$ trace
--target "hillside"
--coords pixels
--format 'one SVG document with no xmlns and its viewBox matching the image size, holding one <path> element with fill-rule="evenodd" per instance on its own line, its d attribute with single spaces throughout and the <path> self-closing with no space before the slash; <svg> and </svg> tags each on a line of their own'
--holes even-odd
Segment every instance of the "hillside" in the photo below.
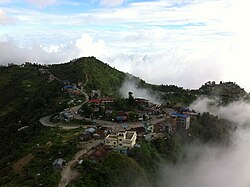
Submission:
<svg viewBox="0 0 250 187">
<path fill-rule="evenodd" d="M 203 95 L 211 97 L 217 97 L 220 99 L 222 103 L 226 104 L 233 101 L 236 101 L 242 98 L 247 95 L 247 92 L 242 88 L 240 86 L 233 82 L 225 82 L 219 81 L 221 82 L 217 84 L 213 81 L 208 81 L 208 82 L 201 86 L 198 91 L 199 95 Z"/>
<path fill-rule="evenodd" d="M 61 64 L 57 64 L 49 66 L 49 71 L 62 80 L 68 80 L 76 84 L 80 82 L 87 82 L 85 88 L 89 94 L 91 90 L 95 90 L 100 89 L 102 95 L 106 96 L 110 95 L 110 96 L 119 94 L 119 89 L 126 76 L 126 74 L 115 69 L 93 57 L 88 58 L 81 58 L 73 60 L 69 63 Z"/>
<path fill-rule="evenodd" d="M 20 65 L 9 64 L 8 66 L 0 66 L 0 132 L 1 130 L 0 143 L 1 148 L 0 155 L 0 185 L 13 182 L 13 186 L 19 183 L 27 186 L 38 185 L 40 182 L 44 184 L 57 184 L 60 177 L 54 173 L 50 166 L 52 160 L 60 156 L 67 158 L 71 158 L 77 150 L 75 142 L 76 137 L 82 130 L 64 131 L 58 128 L 53 129 L 42 126 L 39 121 L 40 118 L 48 115 L 52 115 L 61 111 L 66 108 L 71 107 L 69 103 L 73 100 L 82 102 L 86 99 L 84 95 L 71 94 L 64 89 L 65 86 L 75 86 L 79 90 L 91 96 L 92 90 L 100 90 L 102 97 L 119 97 L 119 89 L 124 81 L 128 79 L 127 74 L 115 69 L 93 57 L 79 58 L 63 64 L 44 65 L 28 63 Z M 191 90 L 173 85 L 155 85 L 149 84 L 138 78 L 131 76 L 129 80 L 135 79 L 138 83 L 138 88 L 147 89 L 152 95 L 156 94 L 161 97 L 162 103 L 172 107 L 178 105 L 186 106 L 198 97 L 202 95 L 213 97 L 220 97 L 224 103 L 231 101 L 237 100 L 247 93 L 233 82 L 216 84 L 212 82 L 204 84 L 199 90 Z M 28 165 L 24 172 L 14 171 L 18 163 L 22 161 Z M 45 174 L 35 181 L 33 180 L 39 172 L 46 170 Z M 50 158 L 50 160 L 44 162 L 44 158 Z M 26 160 L 32 160 L 30 163 Z"/>
</svg>

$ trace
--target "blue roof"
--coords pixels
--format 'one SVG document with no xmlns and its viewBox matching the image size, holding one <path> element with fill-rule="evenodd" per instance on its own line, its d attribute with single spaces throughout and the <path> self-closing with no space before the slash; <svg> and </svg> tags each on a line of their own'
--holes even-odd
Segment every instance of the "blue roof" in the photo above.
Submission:
<svg viewBox="0 0 250 187">
<path fill-rule="evenodd" d="M 184 118 L 188 118 L 190 116 L 188 115 L 177 113 L 172 113 L 172 117 L 173 116 Z"/>
</svg>

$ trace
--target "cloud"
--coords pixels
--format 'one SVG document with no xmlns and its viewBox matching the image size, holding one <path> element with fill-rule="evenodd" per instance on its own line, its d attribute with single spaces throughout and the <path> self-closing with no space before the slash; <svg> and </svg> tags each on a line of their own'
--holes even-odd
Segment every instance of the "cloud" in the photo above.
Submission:
<svg viewBox="0 0 250 187">
<path fill-rule="evenodd" d="M 108 7 L 114 7 L 122 4 L 127 0 L 100 0 L 100 4 L 103 6 Z"/>
<path fill-rule="evenodd" d="M 74 41 L 65 44 L 53 45 L 40 45 L 34 42 L 29 43 L 29 45 L 22 45 L 16 42 L 13 38 L 7 37 L 4 40 L 0 41 L 0 64 L 5 65 L 11 63 L 21 64 L 27 61 L 31 62 L 35 62 L 43 64 L 50 63 L 55 63 L 66 62 L 71 60 L 75 58 L 92 56 L 99 57 L 103 55 L 108 53 L 108 49 L 105 45 L 104 41 L 100 40 L 95 41 L 91 36 L 87 34 L 83 34 L 80 38 Z"/>
<path fill-rule="evenodd" d="M 35 5 L 39 7 L 44 8 L 48 6 L 50 6 L 58 4 L 58 0 L 27 0 L 25 1 L 31 4 Z"/>
<path fill-rule="evenodd" d="M 16 20 L 13 18 L 7 15 L 5 11 L 0 9 L 0 26 L 1 24 L 4 25 L 11 24 L 15 23 Z"/>
<path fill-rule="evenodd" d="M 210 58 L 211 61 L 204 59 L 194 61 L 190 61 L 184 56 L 179 55 L 178 49 L 171 49 L 165 52 L 140 54 L 126 53 L 121 53 L 108 58 L 102 57 L 101 59 L 106 62 L 107 62 L 112 66 L 122 71 L 128 72 L 143 79 L 148 82 L 156 84 L 175 84 L 188 88 L 199 88 L 202 84 L 208 80 L 220 80 L 221 76 L 221 70 L 220 72 L 221 64 L 217 63 L 216 55 Z"/>
<path fill-rule="evenodd" d="M 78 58 L 77 49 L 73 47 L 75 46 L 70 45 L 68 46 L 56 46 L 58 47 L 52 46 L 49 48 L 43 47 L 34 43 L 29 46 L 25 46 L 21 47 L 20 46 L 17 42 L 10 38 L 6 38 L 5 40 L 0 42 L 0 64 L 5 65 L 9 63 L 21 64 L 25 62 L 39 63 L 44 64 L 52 63 L 56 63 L 68 61 L 72 59 L 77 56 Z"/>
<path fill-rule="evenodd" d="M 159 173 L 160 177 L 158 181 L 160 181 L 158 186 L 178 187 L 182 186 L 189 187 L 237 187 L 235 186 L 244 187 L 249 187 L 250 183 L 249 172 L 250 174 L 250 158 L 249 160 L 250 149 L 249 145 L 250 139 L 249 135 L 250 131 L 250 119 L 249 115 L 250 111 L 250 104 L 242 101 L 234 102 L 226 106 L 220 106 L 214 105 L 219 101 L 205 98 L 200 98 L 191 105 L 191 107 L 199 112 L 210 112 L 217 115 L 221 118 L 226 119 L 238 125 L 237 129 L 232 136 L 231 140 L 231 144 L 227 147 L 204 144 L 196 144 L 188 145 L 185 152 L 186 158 L 175 165 L 163 164 Z M 213 103 L 213 105 L 209 104 Z"/>
<path fill-rule="evenodd" d="M 249 2 L 245 0 L 205 1 L 192 1 L 186 0 L 182 1 L 163 0 L 159 1 L 127 1 L 127 6 L 119 6 L 112 10 L 98 7 L 87 10 L 81 12 L 64 14 L 65 13 L 57 14 L 27 9 L 10 10 L 4 9 L 10 15 L 18 19 L 18 23 L 12 28 L 7 27 L 0 31 L 0 36 L 8 35 L 16 38 L 19 42 L 27 44 L 35 39 L 37 44 L 48 47 L 55 46 L 73 41 L 77 52 L 79 49 L 82 56 L 90 56 L 94 55 L 112 66 L 140 77 L 143 79 L 152 83 L 163 84 L 176 84 L 189 88 L 198 88 L 200 85 L 209 80 L 221 81 L 234 81 L 247 90 L 250 90 L 250 86 L 246 78 L 250 66 L 248 62 L 250 58 L 247 51 L 250 40 L 249 34 L 248 7 Z M 38 1 L 34 3 L 46 3 L 38 6 L 46 6 L 57 1 Z M 109 4 L 116 3 L 122 3 L 119 1 L 110 1 Z M 82 33 L 88 34 L 88 36 L 82 36 Z"/>
<path fill-rule="evenodd" d="M 77 39 L 75 44 L 76 46 L 80 51 L 80 56 L 92 56 L 99 57 L 103 55 L 108 53 L 108 50 L 104 41 L 103 40 L 99 40 L 95 41 L 93 39 L 90 35 L 86 34 L 84 34 L 80 37 L 82 38 Z"/>
<path fill-rule="evenodd" d="M 222 118 L 232 122 L 240 126 L 244 125 L 249 124 L 250 120 L 249 111 L 250 113 L 250 103 L 246 102 L 242 100 L 234 102 L 231 103 L 226 106 L 218 106 L 219 100 L 217 100 L 206 98 L 200 98 L 193 102 L 189 107 L 201 113 L 205 112 L 209 112 Z"/>
<path fill-rule="evenodd" d="M 247 187 L 250 185 L 250 181 L 249 177 L 250 167 L 249 156 L 250 152 L 249 143 L 250 139 L 248 135 L 249 131 L 242 131 L 236 135 L 233 145 L 229 148 L 221 147 L 214 147 L 207 145 L 190 145 L 188 150 L 186 154 L 187 156 L 186 160 L 182 163 L 178 164 L 174 166 L 165 165 L 160 172 L 161 173 L 160 184 L 159 186 L 178 187 L 182 186 L 189 187 L 237 187 L 235 186 L 243 187 Z"/>
<path fill-rule="evenodd" d="M 128 92 L 132 92 L 134 98 L 141 98 L 146 99 L 153 103 L 158 104 L 162 103 L 161 102 L 159 98 L 151 91 L 147 89 L 139 87 L 139 83 L 140 79 L 136 79 L 129 76 L 128 76 L 126 80 L 123 83 L 119 91 L 122 96 L 122 97 L 127 98 L 128 96 Z"/>
</svg>

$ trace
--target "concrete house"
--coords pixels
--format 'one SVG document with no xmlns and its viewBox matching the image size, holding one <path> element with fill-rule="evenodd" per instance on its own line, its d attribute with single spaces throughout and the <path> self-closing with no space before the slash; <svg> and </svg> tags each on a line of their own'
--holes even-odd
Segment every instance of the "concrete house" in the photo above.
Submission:
<svg viewBox="0 0 250 187">
<path fill-rule="evenodd" d="M 173 120 L 174 118 L 175 125 L 179 128 L 185 128 L 187 130 L 190 126 L 190 116 L 188 115 L 176 113 L 172 113 L 171 117 L 172 117 Z"/>
<path fill-rule="evenodd" d="M 111 148 L 121 147 L 128 148 L 133 148 L 136 142 L 137 137 L 137 133 L 134 131 L 121 131 L 115 135 L 109 134 L 105 139 L 105 145 L 109 146 Z"/>
</svg>

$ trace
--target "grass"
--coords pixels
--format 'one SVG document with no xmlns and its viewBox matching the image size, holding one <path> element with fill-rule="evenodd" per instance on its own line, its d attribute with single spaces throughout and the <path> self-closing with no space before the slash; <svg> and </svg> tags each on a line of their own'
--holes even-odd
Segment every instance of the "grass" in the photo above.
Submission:
<svg viewBox="0 0 250 187">
<path fill-rule="evenodd" d="M 18 175 L 12 168 L 8 176 L 15 176 L 9 180 L 0 177 L 0 185 L 2 185 L 1 180 L 5 183 L 12 184 L 15 186 L 21 185 L 22 186 L 37 186 L 42 183 L 45 186 L 57 186 L 60 179 L 60 174 L 53 171 L 52 164 L 54 160 L 61 157 L 67 161 L 71 159 L 78 150 L 76 146 L 75 140 L 77 139 L 79 134 L 82 130 L 82 128 L 75 129 L 71 130 L 66 130 L 59 128 L 52 128 L 44 127 L 39 135 L 32 141 L 26 143 L 21 152 L 20 157 L 21 158 L 26 158 L 27 154 L 25 153 L 29 152 L 32 157 L 29 162 L 25 163 L 19 171 L 18 169 Z M 21 160 L 17 158 L 16 163 Z"/>
</svg>

